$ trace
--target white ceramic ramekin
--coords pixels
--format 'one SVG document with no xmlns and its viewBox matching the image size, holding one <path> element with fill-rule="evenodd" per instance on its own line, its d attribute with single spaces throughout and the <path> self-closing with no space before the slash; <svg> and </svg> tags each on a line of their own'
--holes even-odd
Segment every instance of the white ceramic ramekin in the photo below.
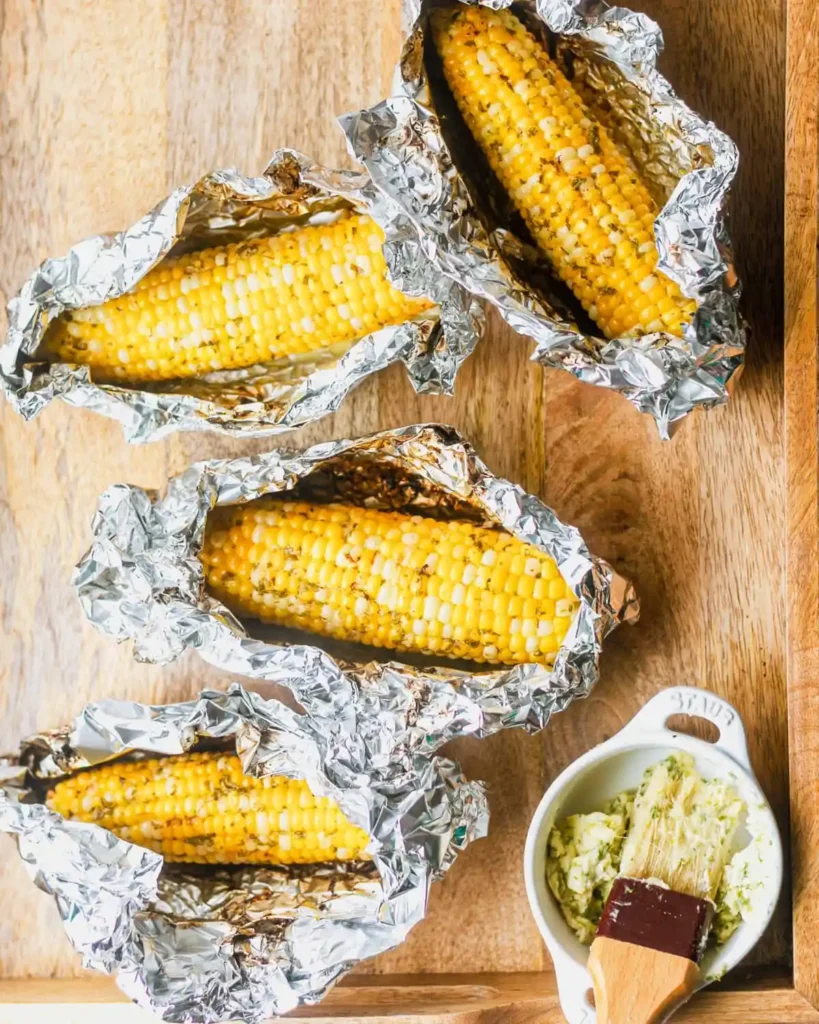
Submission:
<svg viewBox="0 0 819 1024">
<path fill-rule="evenodd" d="M 729 940 L 719 948 L 709 950 L 703 960 L 701 988 L 735 966 L 757 942 L 770 920 L 782 883 L 782 847 L 774 816 L 750 766 L 744 729 L 737 710 L 714 694 L 696 688 L 677 687 L 660 692 L 616 735 L 576 760 L 556 778 L 540 802 L 530 827 L 524 854 L 525 879 L 529 902 L 540 931 L 553 959 L 561 1006 L 569 1024 L 592 1024 L 597 1019 L 590 998 L 592 981 L 586 968 L 588 948 L 582 945 L 566 923 L 545 879 L 546 842 L 555 821 L 568 815 L 599 810 L 607 800 L 624 790 L 637 787 L 646 768 L 677 750 L 690 752 L 702 777 L 730 779 L 755 817 L 756 830 L 766 829 L 771 837 L 763 890 L 756 895 L 752 920 L 744 921 Z M 667 729 L 666 722 L 676 714 L 687 714 L 707 719 L 719 729 L 719 739 L 712 743 Z M 749 840 L 746 831 L 737 837 L 740 846 Z"/>
</svg>

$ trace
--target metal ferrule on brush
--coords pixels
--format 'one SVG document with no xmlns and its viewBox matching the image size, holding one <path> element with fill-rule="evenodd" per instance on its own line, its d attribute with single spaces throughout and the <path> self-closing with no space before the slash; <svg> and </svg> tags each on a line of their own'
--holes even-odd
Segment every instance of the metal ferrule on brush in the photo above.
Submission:
<svg viewBox="0 0 819 1024">
<path fill-rule="evenodd" d="M 598 927 L 597 935 L 642 946 L 689 959 L 698 964 L 704 952 L 715 909 L 714 903 L 708 899 L 695 897 L 669 888 L 656 882 L 620 877 L 614 883 Z"/>
</svg>

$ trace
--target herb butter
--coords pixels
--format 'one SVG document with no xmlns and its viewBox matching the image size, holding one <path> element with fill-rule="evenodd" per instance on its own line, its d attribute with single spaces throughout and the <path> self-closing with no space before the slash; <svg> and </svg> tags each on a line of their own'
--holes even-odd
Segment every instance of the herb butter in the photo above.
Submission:
<svg viewBox="0 0 819 1024">
<path fill-rule="evenodd" d="M 755 897 L 766 885 L 765 861 L 772 840 L 766 828 L 756 821 L 755 809 L 748 811 L 732 786 L 719 780 L 707 781 L 698 776 L 691 755 L 678 752 L 646 770 L 640 788 L 618 794 L 599 811 L 568 816 L 554 824 L 547 841 L 546 878 L 567 922 L 582 943 L 590 945 L 614 880 L 621 872 L 625 873 L 636 842 L 644 840 L 654 818 L 675 822 L 673 832 L 650 838 L 660 844 L 664 863 L 656 865 L 664 881 L 673 881 L 678 866 L 695 862 L 715 897 L 716 910 L 710 940 L 718 945 L 724 943 L 753 911 Z M 751 840 L 744 848 L 730 856 L 725 848 L 744 815 Z"/>
<path fill-rule="evenodd" d="M 602 811 L 568 817 L 554 826 L 549 835 L 547 853 L 547 881 L 559 904 L 567 922 L 583 943 L 590 944 L 613 883 L 618 874 L 623 844 L 633 808 L 634 792 L 627 792 L 619 795 L 609 802 Z"/>
<path fill-rule="evenodd" d="M 712 930 L 712 939 L 718 944 L 725 943 L 743 920 L 750 920 L 764 902 L 764 894 L 769 882 L 769 862 L 774 840 L 769 829 L 767 807 L 749 807 L 746 827 L 751 836 L 749 844 L 733 855 L 726 866 L 716 901 L 716 912 Z"/>
</svg>

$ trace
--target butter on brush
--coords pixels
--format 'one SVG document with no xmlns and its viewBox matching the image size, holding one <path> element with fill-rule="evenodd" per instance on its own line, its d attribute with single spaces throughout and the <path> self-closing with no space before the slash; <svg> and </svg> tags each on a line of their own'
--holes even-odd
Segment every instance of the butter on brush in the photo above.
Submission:
<svg viewBox="0 0 819 1024">
<path fill-rule="evenodd" d="M 693 993 L 699 978 L 699 966 L 715 911 L 715 899 L 744 806 L 733 787 L 719 780 L 705 781 L 697 774 L 691 755 L 675 754 L 649 769 L 636 797 L 631 827 L 624 846 L 619 876 L 612 887 L 587 962 L 593 980 L 598 1024 L 656 1024 Z"/>
</svg>

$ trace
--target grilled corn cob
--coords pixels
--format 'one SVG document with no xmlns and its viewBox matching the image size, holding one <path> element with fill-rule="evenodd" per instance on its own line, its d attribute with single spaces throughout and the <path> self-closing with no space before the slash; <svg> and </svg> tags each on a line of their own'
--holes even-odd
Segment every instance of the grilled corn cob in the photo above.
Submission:
<svg viewBox="0 0 819 1024">
<path fill-rule="evenodd" d="M 487 158 L 494 173 L 511 196 L 537 244 L 607 337 L 662 331 L 679 336 L 697 308 L 657 266 L 658 254 L 653 231 L 658 210 L 652 197 L 604 127 L 596 121 L 547 51 L 512 12 L 458 4 L 432 12 L 432 32 L 446 79 L 464 119 Z"/>
<path fill-rule="evenodd" d="M 432 305 L 428 300 L 405 296 L 389 283 L 382 247 L 384 233 L 370 217 L 346 212 L 334 222 L 166 259 L 142 279 L 132 291 L 99 305 L 68 312 L 58 319 L 46 335 L 43 354 L 52 360 L 89 365 L 100 382 L 158 381 L 244 367 L 279 357 L 295 356 L 323 348 L 350 343 L 368 333 L 406 320 Z"/>
<path fill-rule="evenodd" d="M 124 839 L 162 854 L 167 861 L 218 864 L 281 864 L 326 862 L 365 858 L 368 836 L 363 830 L 349 823 L 333 800 L 314 796 L 305 781 L 277 776 L 256 778 L 244 775 L 238 756 L 221 753 L 195 753 L 149 760 L 116 762 L 78 773 L 57 783 L 47 798 L 49 808 L 67 818 L 98 824 Z"/>
<path fill-rule="evenodd" d="M 445 521 L 342 504 L 313 505 L 305 502 L 261 499 L 245 505 L 216 509 L 209 517 L 201 556 L 210 592 L 237 613 L 326 636 L 401 651 L 426 653 L 490 663 L 538 662 L 552 665 L 579 604 L 551 557 L 504 532 L 463 521 Z"/>
</svg>

